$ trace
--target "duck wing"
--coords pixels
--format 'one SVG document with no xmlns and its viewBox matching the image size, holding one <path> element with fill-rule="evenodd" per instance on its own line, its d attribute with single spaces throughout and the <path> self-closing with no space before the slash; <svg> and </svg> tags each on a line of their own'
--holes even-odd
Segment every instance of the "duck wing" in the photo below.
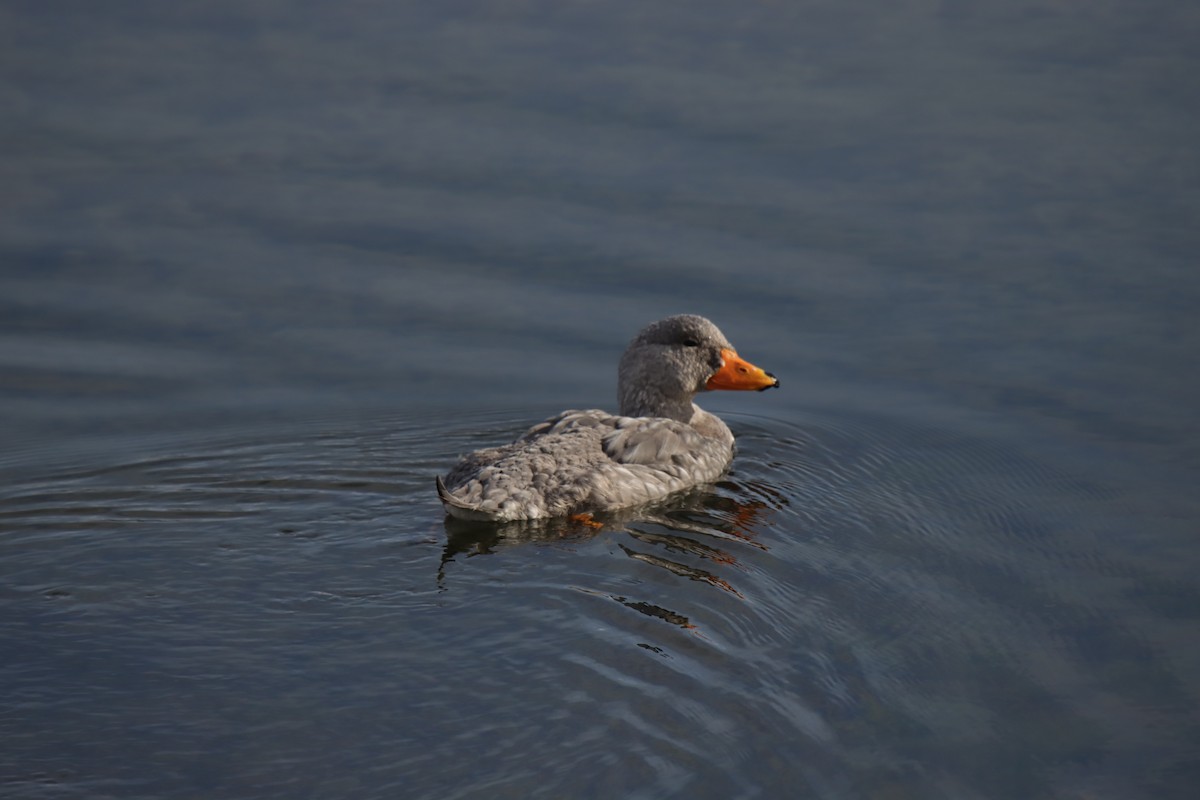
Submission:
<svg viewBox="0 0 1200 800">
<path fill-rule="evenodd" d="M 467 455 L 447 474 L 439 492 L 448 513 L 459 518 L 501 521 L 544 518 L 568 514 L 584 503 L 590 491 L 586 476 L 610 463 L 601 446 L 604 433 L 611 429 L 603 420 L 611 415 L 604 412 L 571 410 L 532 427 L 516 441 L 503 446 L 478 450 Z"/>
<path fill-rule="evenodd" d="M 595 410 L 570 410 L 531 428 L 513 444 L 473 452 L 451 471 L 438 491 L 450 514 L 464 518 L 501 520 L 537 518 L 626 507 L 652 501 L 684 488 L 716 479 L 725 469 L 732 454 L 728 445 L 704 436 L 689 426 L 671 419 L 622 417 Z"/>
<path fill-rule="evenodd" d="M 571 410 L 533 427 L 512 444 L 471 453 L 447 476 L 437 491 L 451 515 L 471 519 L 526 519 L 563 516 L 582 511 L 601 511 L 648 503 L 685 488 L 717 479 L 733 457 L 731 446 L 707 437 L 684 423 L 655 417 L 616 416 L 597 410 Z"/>
</svg>

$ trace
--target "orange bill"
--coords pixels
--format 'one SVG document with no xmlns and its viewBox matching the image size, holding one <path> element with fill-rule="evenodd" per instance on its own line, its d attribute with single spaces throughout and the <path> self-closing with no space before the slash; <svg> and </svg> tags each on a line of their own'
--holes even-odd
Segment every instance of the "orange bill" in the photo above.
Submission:
<svg viewBox="0 0 1200 800">
<path fill-rule="evenodd" d="M 724 349 L 721 353 L 724 364 L 706 383 L 706 387 L 711 390 L 763 390 L 779 386 L 779 381 L 773 375 L 742 359 L 732 349 Z"/>
</svg>

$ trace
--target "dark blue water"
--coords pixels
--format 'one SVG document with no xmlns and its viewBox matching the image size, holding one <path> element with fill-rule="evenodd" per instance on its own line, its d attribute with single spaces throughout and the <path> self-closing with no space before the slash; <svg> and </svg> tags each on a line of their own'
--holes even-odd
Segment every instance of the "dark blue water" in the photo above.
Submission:
<svg viewBox="0 0 1200 800">
<path fill-rule="evenodd" d="M 1200 591 L 1197 587 L 1200 301 L 1199 12 L 1171 3 L 572 4 L 122 3 L 7 4 L 0 18 L 0 708 L 0 796 L 19 798 L 241 797 L 1190 798 L 1200 777 Z M 465 451 L 505 441 L 562 407 L 614 407 L 616 358 L 641 324 L 678 311 L 711 316 L 745 356 L 781 377 L 780 392 L 703 397 L 739 434 L 739 455 L 727 479 L 594 531 L 562 522 L 508 529 L 446 522 L 431 481 Z"/>
</svg>

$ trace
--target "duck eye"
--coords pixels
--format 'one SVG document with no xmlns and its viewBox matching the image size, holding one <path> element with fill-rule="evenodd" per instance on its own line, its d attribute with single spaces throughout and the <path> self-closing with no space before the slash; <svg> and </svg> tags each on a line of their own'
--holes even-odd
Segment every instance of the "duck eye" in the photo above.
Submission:
<svg viewBox="0 0 1200 800">
<path fill-rule="evenodd" d="M 699 342 L 692 338 L 688 338 L 683 341 L 683 345 L 687 347 L 699 347 Z"/>
</svg>

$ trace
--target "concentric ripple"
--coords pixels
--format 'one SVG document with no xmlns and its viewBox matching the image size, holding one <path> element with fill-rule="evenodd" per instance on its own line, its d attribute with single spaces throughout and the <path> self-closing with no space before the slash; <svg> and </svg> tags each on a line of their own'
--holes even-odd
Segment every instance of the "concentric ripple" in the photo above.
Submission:
<svg viewBox="0 0 1200 800">
<path fill-rule="evenodd" d="M 164 438 L 140 457 L 103 462 L 93 457 L 9 480 L 0 499 L 0 631 L 7 656 L 0 679 L 23 724 L 6 726 L 1 768 L 29 794 L 87 795 L 98 775 L 130 796 L 171 796 L 174 775 L 187 774 L 226 795 L 285 796 L 317 784 L 362 797 L 755 796 L 763 771 L 807 796 L 988 797 L 1076 796 L 1153 797 L 1154 776 L 1181 769 L 1196 755 L 1177 746 L 1197 698 L 1195 673 L 1178 644 L 1193 639 L 1197 594 L 1162 550 L 1134 546 L 1129 529 L 1144 516 L 1145 498 L 1095 475 L 1039 462 L 1037 444 L 833 411 L 790 421 L 732 415 L 740 453 L 727 479 L 649 508 L 598 517 L 603 528 L 564 521 L 501 528 L 444 519 L 431 480 L 463 451 L 511 438 L 526 426 L 516 415 L 320 420 L 191 440 Z M 131 751 L 162 766 L 151 772 L 128 762 Z M 362 772 L 336 777 L 325 771 L 349 762 Z"/>
</svg>

